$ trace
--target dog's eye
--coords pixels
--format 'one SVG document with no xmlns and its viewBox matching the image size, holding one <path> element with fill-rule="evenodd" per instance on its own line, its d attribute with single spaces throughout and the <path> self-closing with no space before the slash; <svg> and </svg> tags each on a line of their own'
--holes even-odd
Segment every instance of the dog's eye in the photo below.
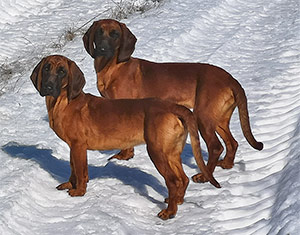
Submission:
<svg viewBox="0 0 300 235">
<path fill-rule="evenodd" d="M 57 73 L 59 77 L 63 77 L 66 73 L 65 69 L 62 67 L 60 67 L 57 72 Z"/>
<path fill-rule="evenodd" d="M 45 72 L 51 71 L 50 70 L 50 64 L 46 64 L 43 69 Z"/>
<path fill-rule="evenodd" d="M 119 33 L 115 30 L 112 30 L 109 34 L 111 38 L 116 39 L 119 37 Z"/>
<path fill-rule="evenodd" d="M 97 35 L 102 36 L 104 32 L 102 28 L 99 28 L 97 31 Z"/>
</svg>

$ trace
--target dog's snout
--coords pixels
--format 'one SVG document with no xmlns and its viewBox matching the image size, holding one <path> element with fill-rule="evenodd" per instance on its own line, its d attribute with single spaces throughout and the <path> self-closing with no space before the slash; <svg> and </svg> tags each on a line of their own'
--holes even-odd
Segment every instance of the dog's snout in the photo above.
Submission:
<svg viewBox="0 0 300 235">
<path fill-rule="evenodd" d="M 44 83 L 41 88 L 40 93 L 41 96 L 50 96 L 57 97 L 60 93 L 59 84 L 57 82 L 55 83 L 51 81 L 48 81 Z"/>
<path fill-rule="evenodd" d="M 101 42 L 97 43 L 96 44 L 95 51 L 95 55 L 96 57 L 99 56 L 112 57 L 113 55 L 113 48 L 110 44 L 109 41 L 104 39 L 105 40 L 101 40 Z"/>
<path fill-rule="evenodd" d="M 45 91 L 47 91 L 50 95 L 52 91 L 53 93 L 54 87 L 54 83 L 51 81 L 49 81 L 45 83 L 44 87 Z"/>
<path fill-rule="evenodd" d="M 54 85 L 53 82 L 48 82 L 50 81 L 46 82 L 45 84 L 42 84 L 42 87 L 40 92 L 42 96 L 45 96 L 52 95 L 54 89 Z"/>
<path fill-rule="evenodd" d="M 46 86 L 46 90 L 50 92 L 54 91 L 53 90 L 53 83 L 48 83 Z"/>
<path fill-rule="evenodd" d="M 97 46 L 96 47 L 96 51 L 98 51 L 100 53 L 104 53 L 108 51 L 109 51 L 109 47 L 107 43 L 101 43 L 101 45 Z"/>
</svg>

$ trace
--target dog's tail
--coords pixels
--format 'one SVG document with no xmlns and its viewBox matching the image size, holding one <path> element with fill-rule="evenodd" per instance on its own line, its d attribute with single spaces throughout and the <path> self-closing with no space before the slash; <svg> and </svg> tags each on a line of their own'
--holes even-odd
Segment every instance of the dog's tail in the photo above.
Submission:
<svg viewBox="0 0 300 235">
<path fill-rule="evenodd" d="M 183 122 L 183 123 L 187 128 L 188 131 L 190 135 L 192 150 L 198 167 L 209 182 L 216 187 L 218 188 L 222 187 L 220 185 L 213 176 L 211 172 L 208 171 L 207 166 L 206 166 L 202 156 L 199 137 L 198 130 L 198 128 L 196 120 L 193 114 L 189 109 L 185 107 L 180 105 L 176 105 L 177 107 L 175 113 Z"/>
<path fill-rule="evenodd" d="M 232 88 L 237 105 L 239 113 L 239 117 L 242 131 L 248 143 L 254 148 L 258 150 L 262 150 L 263 148 L 263 143 L 261 142 L 256 141 L 256 140 L 252 133 L 250 125 L 248 109 L 247 104 L 247 100 L 244 89 L 241 86 L 238 82 L 234 79 L 236 82 Z"/>
</svg>

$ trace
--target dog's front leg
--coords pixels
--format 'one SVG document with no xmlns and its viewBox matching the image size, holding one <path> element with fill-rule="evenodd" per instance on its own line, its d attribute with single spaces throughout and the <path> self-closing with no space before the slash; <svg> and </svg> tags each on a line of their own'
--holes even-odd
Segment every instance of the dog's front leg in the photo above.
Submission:
<svg viewBox="0 0 300 235">
<path fill-rule="evenodd" d="M 74 170 L 73 161 L 71 155 L 70 158 L 70 163 L 71 171 L 71 175 L 68 182 L 63 183 L 57 186 L 56 188 L 59 190 L 63 190 L 67 189 L 69 190 L 74 188 L 75 190 L 76 186 L 76 178 Z"/>
<path fill-rule="evenodd" d="M 85 194 L 88 180 L 88 175 L 87 154 L 87 150 L 85 146 L 81 144 L 76 143 L 71 145 L 70 156 L 70 161 L 72 170 L 72 174 L 70 178 L 71 181 L 74 176 L 75 180 L 75 187 L 69 190 L 69 195 L 72 196 L 82 196 Z"/>
</svg>

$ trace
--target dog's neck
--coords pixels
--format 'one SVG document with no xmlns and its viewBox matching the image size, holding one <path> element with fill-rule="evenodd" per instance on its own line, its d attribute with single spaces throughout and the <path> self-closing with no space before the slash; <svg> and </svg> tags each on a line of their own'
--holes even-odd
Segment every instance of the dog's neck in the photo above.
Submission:
<svg viewBox="0 0 300 235">
<path fill-rule="evenodd" d="M 100 57 L 96 57 L 94 61 L 94 66 L 96 73 L 104 72 L 108 70 L 111 65 L 113 65 L 117 64 L 117 56 L 112 57 L 114 58 L 109 58 L 102 56 L 98 56 Z"/>
<path fill-rule="evenodd" d="M 107 88 L 112 82 L 114 78 L 113 73 L 118 67 L 122 66 L 125 62 L 118 63 L 117 60 L 117 56 L 115 56 L 111 59 L 108 59 L 104 57 L 97 57 L 94 61 L 94 65 L 97 75 L 97 83 L 98 89 L 103 96 L 108 98 L 110 97 L 104 93 Z"/>
<path fill-rule="evenodd" d="M 69 102 L 68 99 L 66 90 L 62 90 L 60 95 L 56 98 L 55 98 L 51 96 L 46 96 L 46 104 L 48 112 L 49 122 L 50 127 L 54 130 L 55 130 L 55 126 L 54 119 L 56 123 L 59 119 L 62 119 L 63 115 L 63 111 L 67 106 Z"/>
</svg>

